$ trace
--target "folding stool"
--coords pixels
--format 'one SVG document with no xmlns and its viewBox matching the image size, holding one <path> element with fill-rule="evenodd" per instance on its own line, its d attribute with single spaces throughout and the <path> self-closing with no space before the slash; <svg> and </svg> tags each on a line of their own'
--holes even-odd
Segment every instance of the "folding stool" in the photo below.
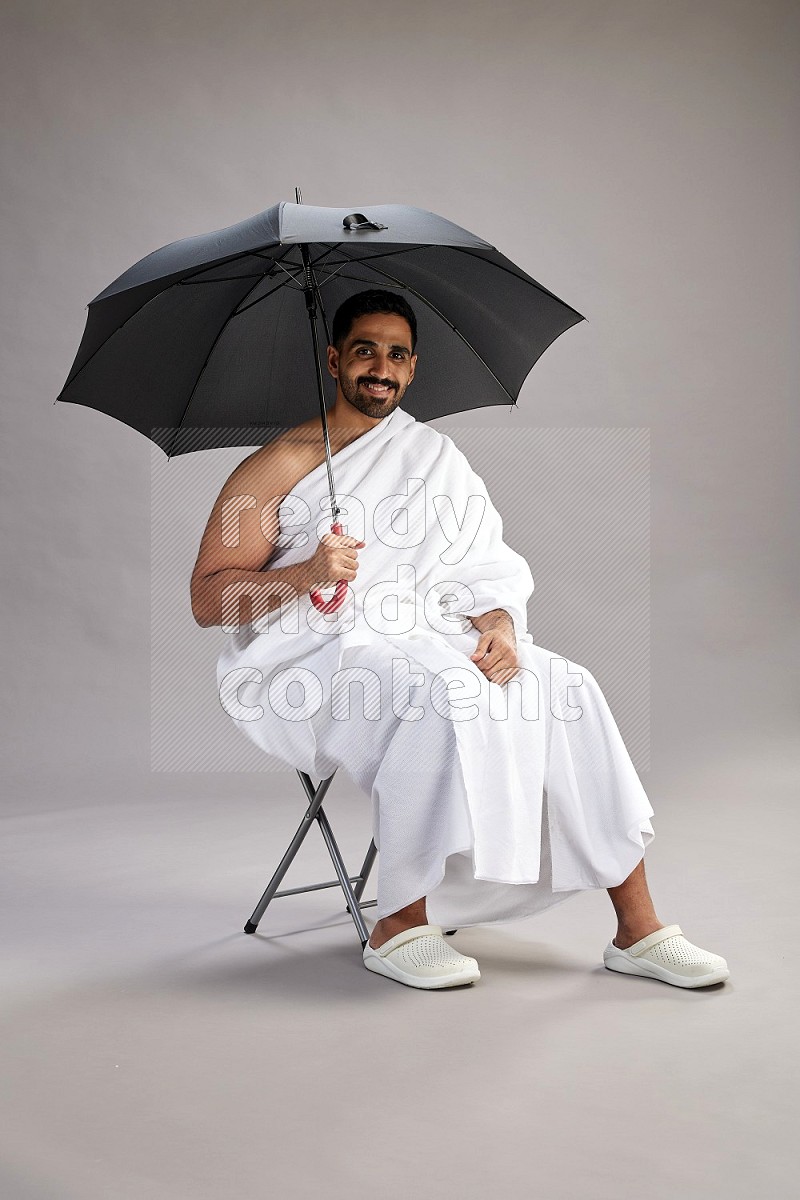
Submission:
<svg viewBox="0 0 800 1200">
<path fill-rule="evenodd" d="M 351 877 L 345 866 L 330 824 L 322 806 L 323 799 L 336 773 L 321 781 L 315 789 L 307 772 L 297 771 L 310 803 L 296 832 L 257 906 L 244 927 L 245 933 L 253 934 L 272 899 L 282 896 L 341 886 L 347 901 L 347 910 L 352 916 L 363 948 L 370 936 L 361 915 L 361 909 L 376 905 L 376 900 L 362 902 L 361 898 L 377 854 L 375 843 L 372 838 L 359 874 Z M 318 823 L 332 860 L 338 878 L 332 881 L 276 891 L 312 825 L 315 819 Z"/>
</svg>

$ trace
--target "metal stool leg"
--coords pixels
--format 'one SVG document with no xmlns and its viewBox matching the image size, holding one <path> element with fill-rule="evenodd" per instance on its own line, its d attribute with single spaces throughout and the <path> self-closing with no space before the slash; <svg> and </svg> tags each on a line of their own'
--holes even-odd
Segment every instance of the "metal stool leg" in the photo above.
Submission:
<svg viewBox="0 0 800 1200">
<path fill-rule="evenodd" d="M 378 852 L 373 838 L 370 844 L 359 874 L 358 881 L 355 891 L 355 897 L 360 901 L 362 895 Z"/>
<path fill-rule="evenodd" d="M 317 816 L 317 820 L 326 843 L 342 888 L 348 901 L 347 907 L 355 923 L 362 945 L 362 950 L 368 939 L 369 934 L 361 914 L 361 906 L 354 892 L 331 828 L 324 812 L 320 806 Z"/>
<path fill-rule="evenodd" d="M 309 806 L 287 850 L 254 911 L 244 927 L 246 933 L 251 934 L 255 932 L 262 917 L 273 898 L 331 887 L 341 886 L 347 900 L 347 910 L 352 916 L 363 947 L 367 942 L 369 934 L 361 915 L 361 909 L 373 905 L 376 901 L 361 902 L 361 897 L 377 853 L 373 839 L 370 844 L 359 876 L 349 877 L 330 824 L 322 807 L 322 802 L 335 774 L 320 782 L 316 790 L 307 773 L 297 770 L 310 802 Z M 318 823 L 336 871 L 337 879 L 329 882 L 278 891 L 279 886 L 315 819 Z M 357 884 L 353 890 L 352 883 Z"/>
<path fill-rule="evenodd" d="M 310 790 L 311 802 L 288 848 L 253 913 L 243 930 L 250 935 L 255 931 L 267 907 L 276 894 L 282 880 L 301 845 L 312 826 L 325 794 L 333 779 L 333 775 L 322 781 L 315 792 L 311 787 L 309 777 L 298 771 L 308 794 Z M 298 891 L 305 889 L 294 889 Z"/>
<path fill-rule="evenodd" d="M 373 865 L 378 852 L 373 838 L 369 847 L 357 879 L 357 885 L 354 891 L 355 897 L 359 901 L 368 880 Z M 363 908 L 375 905 L 378 901 L 370 901 L 359 905 Z M 345 908 L 348 913 L 352 912 L 351 905 L 349 903 Z"/>
</svg>

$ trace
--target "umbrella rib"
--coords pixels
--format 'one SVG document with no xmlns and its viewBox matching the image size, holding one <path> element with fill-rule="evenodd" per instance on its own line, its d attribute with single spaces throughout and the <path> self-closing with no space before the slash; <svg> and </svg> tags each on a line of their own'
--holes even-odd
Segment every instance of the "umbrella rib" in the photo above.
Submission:
<svg viewBox="0 0 800 1200">
<path fill-rule="evenodd" d="M 507 273 L 520 282 L 535 286 L 539 291 L 549 296 L 572 311 L 583 320 L 587 320 L 584 316 L 560 298 L 526 274 L 526 278 L 522 279 L 512 270 L 500 263 L 491 260 L 490 265 Z M 484 262 L 488 261 L 476 254 L 466 247 L 451 247 L 472 258 Z"/>
<path fill-rule="evenodd" d="M 390 251 L 382 254 L 378 253 L 355 260 L 347 256 L 341 264 L 327 274 L 326 278 L 318 282 L 318 287 L 322 286 L 338 275 L 344 267 L 354 262 L 368 262 L 373 258 L 380 258 L 384 259 L 413 251 L 420 247 L 416 244 L 399 249 Z M 348 278 L 359 282 L 370 283 L 375 281 L 355 276 L 344 275 L 340 278 Z M 342 243 L 337 243 L 331 250 L 335 250 L 342 246 Z M 347 251 L 341 251 L 346 255 Z M 317 262 L 321 261 L 321 257 Z"/>
<path fill-rule="evenodd" d="M 250 308 L 260 303 L 271 296 L 279 288 L 276 288 L 271 291 L 264 294 L 238 310 L 234 315 L 239 316 Z M 312 262 L 312 266 L 315 266 L 336 249 L 339 244 L 337 244 L 328 250 L 316 260 Z M 292 283 L 286 286 L 294 286 L 296 290 L 304 290 L 304 287 L 298 287 L 293 281 Z M 290 274 L 282 264 L 278 262 L 277 265 L 281 267 L 288 276 Z M 280 287 L 284 285 L 282 281 Z M 369 282 L 369 280 L 365 280 L 364 282 Z M 291 279 L 296 278 L 290 276 Z M 301 266 L 299 270 L 302 270 Z"/>
<path fill-rule="evenodd" d="M 317 259 L 311 261 L 312 268 L 318 266 L 326 258 L 340 247 L 341 243 L 336 243 L 328 246 L 328 249 L 321 253 Z M 326 244 L 324 243 L 315 243 L 318 244 Z"/>
<path fill-rule="evenodd" d="M 344 262 L 334 270 L 328 273 L 325 279 L 317 281 L 319 287 L 336 277 L 343 268 L 349 264 Z M 355 278 L 354 276 L 349 278 Z"/>
<path fill-rule="evenodd" d="M 386 259 L 413 252 L 419 250 L 423 244 L 415 243 L 392 250 L 365 255 L 360 258 L 354 258 L 348 254 L 347 250 L 341 248 L 341 253 L 346 256 L 346 261 L 351 263 L 368 262 L 376 258 Z M 340 242 L 335 244 L 331 249 L 334 250 L 339 249 L 345 244 Z"/>
<path fill-rule="evenodd" d="M 295 283 L 296 275 L 292 275 L 282 263 L 276 261 L 276 265 L 280 267 L 291 281 L 287 286 L 293 286 L 297 290 L 303 291 L 301 286 Z"/>
<path fill-rule="evenodd" d="M 336 277 L 343 268 L 354 261 L 366 261 L 364 260 L 353 260 L 347 256 L 347 260 L 321 280 L 317 279 L 318 290 L 331 279 Z M 271 296 L 279 288 L 277 288 L 257 298 L 238 310 L 234 315 L 238 316 Z M 323 260 L 340 247 L 342 243 L 336 243 L 312 262 L 312 267 L 317 268 Z M 367 284 L 374 282 L 373 280 L 352 276 L 345 275 L 340 277 L 347 278 Z M 399 251 L 394 251 L 389 255 L 374 255 L 368 257 L 389 257 L 399 253 L 405 253 L 409 249 L 413 249 L 417 247 L 410 247 Z M 277 265 L 288 275 L 288 271 L 278 261 Z M 305 290 L 301 287 L 299 288 L 293 282 L 287 286 L 294 286 L 298 290 Z M 400 284 L 396 286 L 404 287 L 405 285 Z M 323 321 L 325 319 L 323 309 Z"/>
<path fill-rule="evenodd" d="M 330 247 L 315 260 L 311 262 L 312 269 L 320 264 L 327 257 L 337 249 L 340 243 L 336 243 L 334 246 Z M 296 275 L 290 277 L 292 280 L 292 286 L 299 286 L 294 284 L 294 280 L 302 273 L 304 269 L 301 264 L 296 264 L 298 270 Z M 277 264 L 288 276 L 290 271 L 279 262 Z M 297 290 L 304 290 L 304 286 L 300 285 Z"/>
<path fill-rule="evenodd" d="M 393 257 L 399 254 L 407 253 L 418 248 L 416 244 L 397 250 L 366 256 L 362 259 L 354 260 L 348 256 L 346 251 L 341 252 L 346 255 L 345 261 L 333 270 L 329 270 L 325 279 L 317 281 L 319 287 L 333 278 L 346 266 L 353 262 L 368 261 L 372 258 L 386 258 Z M 311 262 L 312 268 L 318 268 L 326 258 L 340 249 L 343 243 L 339 242 L 328 247 L 328 249 Z M 367 283 L 373 282 L 368 279 L 360 279 L 354 276 L 342 276 Z"/>
<path fill-rule="evenodd" d="M 257 304 L 270 297 L 277 290 L 277 288 L 272 291 L 265 294 L 252 301 L 243 308 L 242 308 L 236 313 L 234 315 L 238 316 Z M 316 266 L 325 257 L 336 249 L 339 244 L 338 244 L 327 251 L 322 255 L 314 262 L 312 262 L 312 266 Z M 301 286 L 297 286 L 293 281 L 296 276 L 289 278 L 292 279 L 292 283 L 286 286 L 293 286 L 297 290 L 303 291 L 305 289 Z M 282 264 L 278 262 L 277 265 L 281 267 L 288 276 L 289 274 L 286 268 L 282 266 Z M 298 265 L 299 269 L 301 270 L 303 268 Z M 369 282 L 368 280 L 363 282 Z M 280 285 L 283 286 L 283 283 Z"/>
<path fill-rule="evenodd" d="M 397 279 L 376 267 L 368 266 L 369 269 L 394 282 L 409 291 L 435 313 L 451 328 L 467 347 L 478 359 L 496 382 L 509 398 L 513 405 L 517 401 L 475 348 L 453 323 L 430 301 L 409 284 Z"/>
<path fill-rule="evenodd" d="M 198 385 L 216 346 L 221 336 L 236 313 L 240 301 L 238 300 L 226 318 L 213 341 L 195 381 L 183 411 L 179 424 L 176 428 L 170 449 L 167 453 L 168 461 L 171 457 L 179 434 L 189 408 L 197 389 Z M 261 277 L 259 278 L 246 295 L 251 294 L 259 284 Z M 280 290 L 277 287 L 274 291 Z"/>
<path fill-rule="evenodd" d="M 89 356 L 76 373 L 70 378 L 54 401 L 55 404 L 61 399 L 67 387 L 72 385 L 89 365 L 95 357 L 122 328 L 149 305 L 174 287 L 191 282 L 191 278 L 184 278 L 175 281 L 167 287 L 158 292 L 133 312 L 120 323 Z M 234 261 L 252 255 L 267 258 L 256 251 L 243 251 L 242 253 L 232 256 L 228 261 Z M 197 269 L 192 275 L 199 274 L 206 270 L 211 269 L 207 265 Z M 271 259 L 272 264 L 279 263 L 280 259 Z"/>
<path fill-rule="evenodd" d="M 334 270 L 329 272 L 325 278 L 317 281 L 318 288 L 320 288 L 331 279 L 336 277 L 344 267 L 354 262 L 367 262 L 373 258 L 384 258 L 393 257 L 399 254 L 406 253 L 419 248 L 414 245 L 384 254 L 377 254 L 354 260 L 350 256 Z M 336 243 L 327 250 L 316 259 L 312 261 L 312 267 L 317 268 L 323 261 L 327 257 L 341 247 L 343 243 Z M 238 315 L 270 296 L 271 292 L 257 298 L 234 315 Z M 341 276 L 345 278 L 349 278 L 368 284 L 375 281 L 354 276 Z M 288 276 L 289 272 L 276 260 L 268 260 L 275 262 Z M 341 252 L 346 254 L 346 250 Z M 400 287 L 405 286 L 400 283 Z"/>
<path fill-rule="evenodd" d="M 418 250 L 421 244 L 415 243 L 391 250 L 363 256 L 361 259 L 353 259 L 348 256 L 346 262 L 339 265 L 343 266 L 350 262 L 370 261 L 373 257 L 386 259 Z M 312 261 L 312 266 L 316 267 L 327 257 L 343 246 L 343 242 L 330 244 L 328 249 L 316 259 Z M 327 245 L 321 242 L 312 244 Z M 347 255 L 347 251 L 341 250 L 343 254 Z"/>
<path fill-rule="evenodd" d="M 287 284 L 285 280 L 281 280 L 276 287 L 251 301 L 242 308 L 238 308 L 231 316 L 237 317 L 256 305 L 269 298 L 282 288 L 292 286 L 291 284 Z M 243 299 L 245 301 L 254 289 L 253 287 Z M 295 288 L 294 290 L 303 290 Z"/>
<path fill-rule="evenodd" d="M 203 285 L 249 278 L 263 278 L 269 275 L 270 271 L 263 271 L 258 273 L 248 273 L 240 275 L 227 277 L 217 277 L 213 279 L 191 279 L 178 281 L 178 286 L 190 286 Z"/>
<path fill-rule="evenodd" d="M 349 279 L 367 284 L 375 283 L 375 280 L 347 274 L 339 274 L 340 269 L 332 273 L 324 279 L 317 283 L 320 288 L 332 279 L 337 278 Z M 391 284 L 387 286 L 395 286 L 403 289 L 407 286 L 404 284 Z"/>
</svg>

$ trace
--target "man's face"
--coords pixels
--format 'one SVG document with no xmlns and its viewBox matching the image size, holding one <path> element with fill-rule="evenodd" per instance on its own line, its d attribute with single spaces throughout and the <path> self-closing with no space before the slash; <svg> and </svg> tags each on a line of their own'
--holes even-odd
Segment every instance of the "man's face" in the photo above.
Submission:
<svg viewBox="0 0 800 1200">
<path fill-rule="evenodd" d="M 328 347 L 328 366 L 346 400 L 357 409 L 369 417 L 380 418 L 386 417 L 397 407 L 414 375 L 417 356 L 411 354 L 411 332 L 408 322 L 399 314 L 366 314 L 355 320 L 338 353 L 333 345 Z"/>
</svg>

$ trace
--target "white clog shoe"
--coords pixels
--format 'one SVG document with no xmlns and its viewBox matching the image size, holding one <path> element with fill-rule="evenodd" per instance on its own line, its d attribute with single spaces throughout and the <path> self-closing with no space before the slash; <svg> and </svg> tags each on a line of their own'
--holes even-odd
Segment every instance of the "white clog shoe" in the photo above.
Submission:
<svg viewBox="0 0 800 1200">
<path fill-rule="evenodd" d="M 671 924 L 652 932 L 626 949 L 619 948 L 610 941 L 603 953 L 604 964 L 608 969 L 623 973 L 651 977 L 679 987 L 691 988 L 707 986 L 728 979 L 730 974 L 726 960 L 691 943 L 683 935 L 679 925 Z"/>
<path fill-rule="evenodd" d="M 367 942 L 363 951 L 363 961 L 367 969 L 409 986 L 430 990 L 465 985 L 481 979 L 477 961 L 456 951 L 442 936 L 442 927 L 427 924 L 408 929 L 394 936 L 376 949 Z"/>
</svg>

